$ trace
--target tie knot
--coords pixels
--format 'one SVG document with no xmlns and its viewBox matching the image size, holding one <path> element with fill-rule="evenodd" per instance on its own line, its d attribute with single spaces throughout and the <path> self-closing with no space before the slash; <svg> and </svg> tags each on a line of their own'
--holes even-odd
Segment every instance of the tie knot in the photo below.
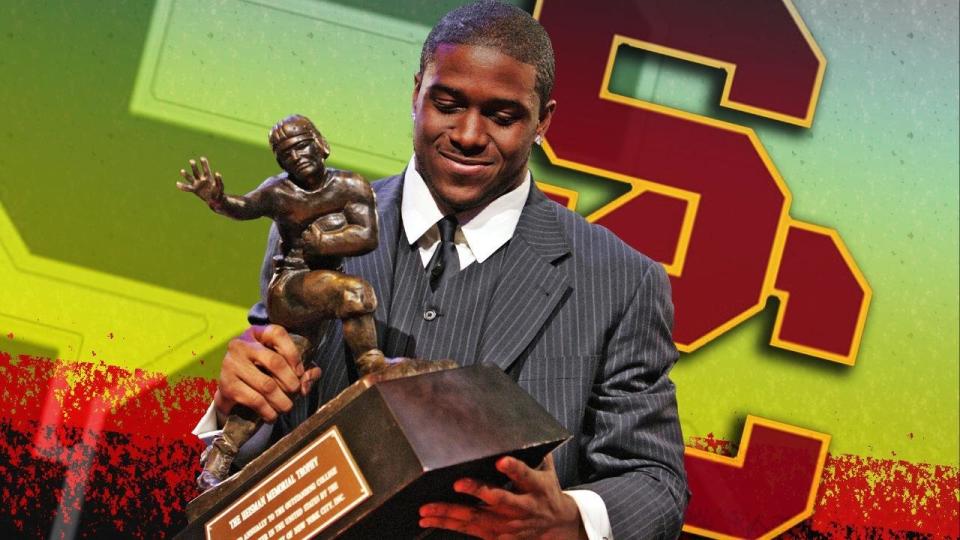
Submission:
<svg viewBox="0 0 960 540">
<path fill-rule="evenodd" d="M 454 240 L 454 236 L 458 223 L 455 215 L 451 214 L 446 216 L 437 223 L 439 230 L 441 241 L 445 243 L 452 243 Z"/>
</svg>

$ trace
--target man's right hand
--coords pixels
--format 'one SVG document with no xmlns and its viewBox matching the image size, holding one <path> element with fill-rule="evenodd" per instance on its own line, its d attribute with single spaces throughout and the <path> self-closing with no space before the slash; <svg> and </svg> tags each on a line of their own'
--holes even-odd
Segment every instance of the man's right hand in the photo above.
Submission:
<svg viewBox="0 0 960 540">
<path fill-rule="evenodd" d="M 320 375 L 320 367 L 304 369 L 298 349 L 284 328 L 278 325 L 252 326 L 240 336 L 230 341 L 221 369 L 214 401 L 220 426 L 235 404 L 244 405 L 255 411 L 267 422 L 273 422 L 279 414 L 289 411 L 293 405 L 291 398 L 297 394 L 306 395 Z"/>
</svg>

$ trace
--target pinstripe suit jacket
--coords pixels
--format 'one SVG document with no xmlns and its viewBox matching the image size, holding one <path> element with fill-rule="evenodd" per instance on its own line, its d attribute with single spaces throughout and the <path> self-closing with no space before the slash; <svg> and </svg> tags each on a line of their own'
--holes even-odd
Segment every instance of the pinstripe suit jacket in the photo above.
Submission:
<svg viewBox="0 0 960 540">
<path fill-rule="evenodd" d="M 673 313 L 669 282 L 662 267 L 631 248 L 607 230 L 558 205 L 533 186 L 510 244 L 511 257 L 503 264 L 498 287 L 488 305 L 477 361 L 495 364 L 506 370 L 523 356 L 518 382 L 576 437 L 553 454 L 560 483 L 565 489 L 589 489 L 599 494 L 605 502 L 616 539 L 674 537 L 679 534 L 687 498 L 683 460 L 683 445 L 678 420 L 674 386 L 667 376 L 678 355 L 671 336 Z M 400 218 L 401 175 L 374 182 L 380 221 L 380 246 L 372 253 L 346 260 L 345 271 L 370 281 L 380 301 L 375 315 L 382 339 L 392 297 L 395 253 L 401 231 Z M 337 323 L 320 351 L 318 363 L 324 371 L 311 400 L 304 400 L 278 422 L 277 437 L 305 419 L 320 404 L 332 398 L 356 377 L 346 357 L 341 328 Z M 262 275 L 262 292 L 272 273 L 271 258 L 278 248 L 278 238 L 273 228 Z M 251 309 L 251 323 L 266 322 L 262 303 Z"/>
</svg>

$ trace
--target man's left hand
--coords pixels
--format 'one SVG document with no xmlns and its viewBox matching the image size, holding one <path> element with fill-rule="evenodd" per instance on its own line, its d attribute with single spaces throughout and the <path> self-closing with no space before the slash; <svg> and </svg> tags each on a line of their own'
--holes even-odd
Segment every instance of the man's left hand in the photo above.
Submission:
<svg viewBox="0 0 960 540">
<path fill-rule="evenodd" d="M 453 487 L 456 492 L 470 495 L 480 500 L 483 504 L 472 506 L 444 503 L 430 503 L 421 507 L 419 525 L 423 528 L 442 528 L 486 539 L 519 539 L 523 538 L 568 539 L 586 538 L 577 503 L 560 489 L 551 456 L 549 455 L 537 469 L 531 468 L 521 461 L 509 456 L 501 458 L 496 462 L 496 468 L 510 479 L 514 487 L 512 491 L 485 484 L 471 478 L 463 478 L 456 481 Z"/>
</svg>

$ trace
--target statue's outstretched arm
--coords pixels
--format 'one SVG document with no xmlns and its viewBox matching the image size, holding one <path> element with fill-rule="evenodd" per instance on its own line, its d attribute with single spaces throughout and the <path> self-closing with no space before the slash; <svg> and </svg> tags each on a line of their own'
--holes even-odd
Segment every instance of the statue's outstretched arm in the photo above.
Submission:
<svg viewBox="0 0 960 540">
<path fill-rule="evenodd" d="M 180 190 L 193 193 L 207 204 L 213 210 L 218 213 L 237 220 L 246 220 L 258 218 L 266 215 L 269 209 L 267 201 L 262 192 L 262 186 L 244 196 L 229 195 L 224 193 L 222 177 L 219 172 L 212 173 L 208 161 L 205 157 L 201 157 L 199 168 L 196 160 L 189 160 L 192 174 L 183 169 L 179 170 L 184 182 L 177 182 L 177 186 Z"/>
</svg>

